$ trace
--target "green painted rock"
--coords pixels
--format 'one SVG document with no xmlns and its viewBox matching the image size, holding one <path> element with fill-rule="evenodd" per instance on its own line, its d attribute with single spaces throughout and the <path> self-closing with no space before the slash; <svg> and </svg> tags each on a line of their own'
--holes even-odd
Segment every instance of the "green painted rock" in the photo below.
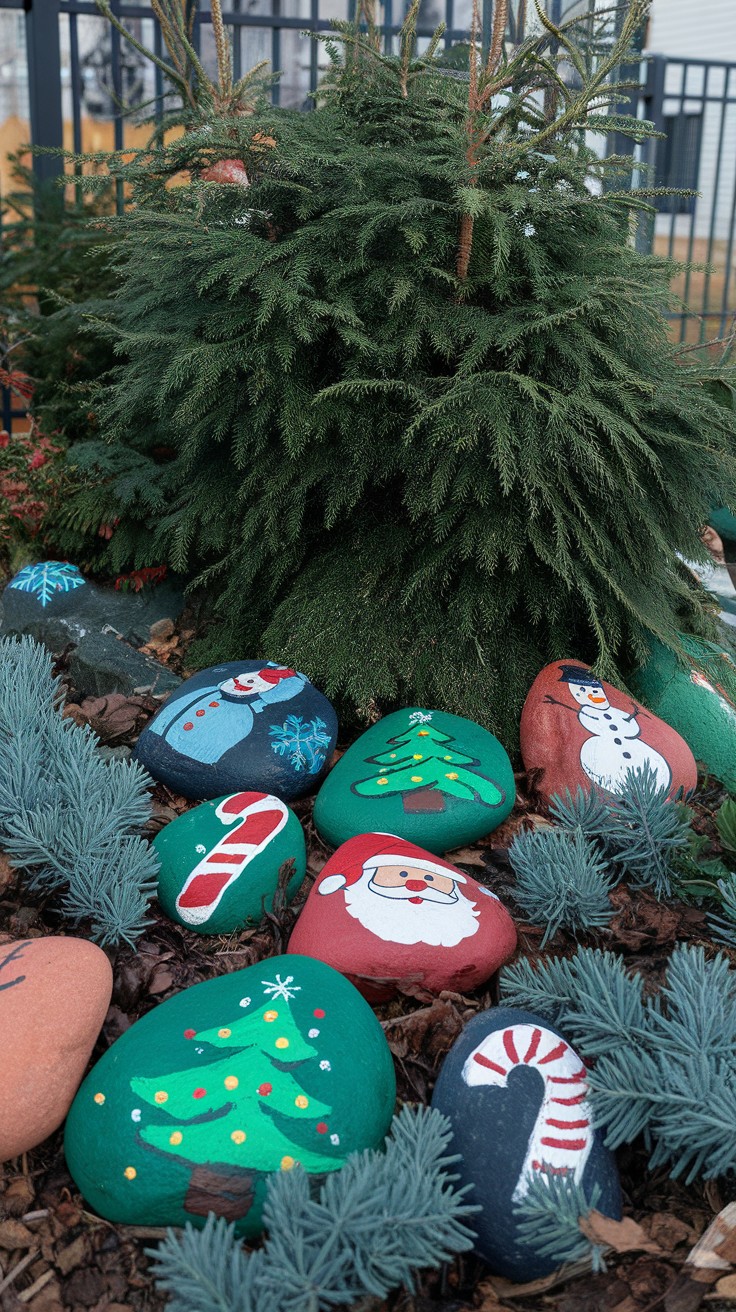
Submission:
<svg viewBox="0 0 736 1312">
<path fill-rule="evenodd" d="M 276 796 L 254 792 L 241 792 L 205 803 L 190 810 L 163 828 L 153 841 L 161 863 L 157 898 L 164 912 L 174 921 L 200 933 L 228 933 L 260 921 L 265 910 L 271 910 L 281 865 L 291 859 L 296 864 L 285 893 L 289 901 L 295 895 L 306 873 L 305 837 L 296 815 Z"/>
<path fill-rule="evenodd" d="M 687 665 L 683 666 L 671 651 L 655 640 L 649 662 L 629 680 L 633 693 L 641 698 L 648 707 L 680 733 L 698 759 L 731 790 L 736 789 L 736 704 L 733 698 L 736 668 L 729 654 L 709 643 L 698 642 L 681 635 L 686 654 Z"/>
<path fill-rule="evenodd" d="M 402 837 L 437 854 L 481 837 L 499 826 L 511 811 L 516 796 L 512 765 L 503 747 L 491 733 L 468 719 L 438 711 L 408 708 L 386 716 L 366 732 L 347 750 L 321 787 L 314 809 L 314 821 L 321 835 L 335 847 L 361 833 L 380 831 Z"/>
<path fill-rule="evenodd" d="M 209 1211 L 237 1223 L 237 1233 L 252 1237 L 259 1233 L 268 1175 L 300 1165 L 315 1176 L 338 1169 L 352 1150 L 380 1146 L 389 1127 L 395 1103 L 395 1079 L 391 1055 L 380 1024 L 355 987 L 333 969 L 313 959 L 292 955 L 278 957 L 189 988 L 154 1009 L 124 1033 L 98 1062 L 80 1088 L 67 1119 L 65 1151 L 70 1172 L 87 1202 L 110 1221 L 151 1225 L 203 1225 Z"/>
<path fill-rule="evenodd" d="M 715 529 L 722 539 L 726 541 L 736 541 L 736 517 L 725 507 L 719 507 L 711 510 L 708 520 L 708 525 Z"/>
</svg>

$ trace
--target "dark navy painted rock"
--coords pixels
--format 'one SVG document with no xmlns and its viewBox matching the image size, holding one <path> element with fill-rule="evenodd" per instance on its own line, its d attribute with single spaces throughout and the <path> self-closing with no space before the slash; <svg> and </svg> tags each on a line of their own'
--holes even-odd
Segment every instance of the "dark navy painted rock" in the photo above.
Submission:
<svg viewBox="0 0 736 1312">
<path fill-rule="evenodd" d="M 536 1279 L 553 1271 L 558 1264 L 521 1242 L 516 1210 L 536 1175 L 570 1176 L 588 1195 L 595 1184 L 602 1190 L 595 1207 L 607 1216 L 621 1218 L 620 1186 L 614 1156 L 604 1147 L 602 1132 L 594 1130 L 584 1063 L 555 1027 L 529 1012 L 507 1008 L 492 1008 L 474 1017 L 449 1051 L 435 1088 L 431 1104 L 449 1117 L 453 1126 L 453 1149 L 463 1156 L 458 1168 L 464 1184 L 473 1185 L 467 1199 L 483 1209 L 470 1221 L 477 1233 L 476 1250 L 496 1273 L 518 1282 Z"/>
<path fill-rule="evenodd" d="M 140 737 L 134 754 L 152 776 L 188 798 L 209 799 L 245 790 L 272 793 L 286 802 L 314 790 L 325 771 L 335 746 L 338 720 L 330 702 L 300 673 L 272 662 L 245 660 L 211 667 L 188 679 L 166 702 Z"/>
</svg>

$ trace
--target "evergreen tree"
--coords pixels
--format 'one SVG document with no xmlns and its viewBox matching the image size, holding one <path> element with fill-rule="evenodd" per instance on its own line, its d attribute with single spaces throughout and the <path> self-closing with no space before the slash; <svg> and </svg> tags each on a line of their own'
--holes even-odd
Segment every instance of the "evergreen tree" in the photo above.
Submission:
<svg viewBox="0 0 736 1312">
<path fill-rule="evenodd" d="M 401 794 L 405 812 L 445 810 L 444 794 L 467 800 L 476 800 L 493 807 L 503 802 L 503 794 L 495 782 L 474 769 L 480 764 L 478 759 L 451 748 L 453 737 L 440 731 L 420 715 L 406 732 L 388 740 L 397 750 L 380 753 L 366 760 L 380 768 L 367 779 L 356 781 L 351 788 L 360 796 L 377 797 Z"/>
<path fill-rule="evenodd" d="M 311 1172 L 334 1170 L 337 1161 L 316 1149 L 300 1148 L 294 1157 L 294 1140 L 287 1137 L 286 1129 L 295 1121 L 309 1122 L 317 1145 L 320 1135 L 327 1135 L 330 1107 L 305 1094 L 292 1072 L 318 1054 L 302 1036 L 290 1012 L 288 989 L 280 998 L 226 1025 L 190 1034 L 195 1042 L 227 1050 L 229 1055 L 217 1061 L 160 1076 L 132 1078 L 131 1086 L 135 1094 L 170 1117 L 166 1124 L 159 1121 L 141 1127 L 140 1138 L 153 1149 L 184 1161 L 193 1169 L 185 1206 L 193 1214 L 206 1215 L 219 1195 L 226 1192 L 231 1204 L 229 1218 L 245 1215 L 252 1203 L 255 1174 L 291 1169 L 298 1163 Z"/>
<path fill-rule="evenodd" d="M 645 12 L 646 0 L 633 0 L 615 47 L 576 45 L 576 24 L 544 27 L 515 51 L 504 52 L 501 4 L 488 58 L 481 62 L 474 32 L 467 77 L 415 52 L 416 3 L 406 21 L 398 58 L 382 53 L 376 32 L 343 28 L 326 43 L 334 63 L 313 113 L 303 115 L 250 100 L 245 113 L 226 74 L 185 104 L 183 137 L 109 164 L 140 202 L 117 226 L 117 291 L 99 323 L 121 360 L 96 407 L 105 441 L 75 449 L 80 491 L 65 509 L 70 552 L 105 518 L 119 521 L 107 555 L 117 569 L 165 561 L 205 583 L 221 619 L 198 652 L 203 661 L 257 649 L 277 654 L 359 706 L 401 698 L 471 715 L 513 742 L 520 703 L 542 664 L 573 652 L 614 682 L 645 655 L 651 633 L 676 648 L 679 629 L 707 632 L 706 611 L 679 561 L 703 555 L 697 532 L 712 505 L 736 500 L 732 448 L 736 419 L 708 393 L 713 371 L 671 345 L 662 313 L 673 265 L 635 251 L 628 241 L 629 219 L 643 197 L 597 186 L 607 169 L 583 144 L 585 126 L 645 134 L 648 127 L 599 112 L 622 89 L 606 83 Z M 574 88 L 558 76 L 563 59 L 577 70 Z M 161 185 L 186 168 L 185 186 Z"/>
</svg>

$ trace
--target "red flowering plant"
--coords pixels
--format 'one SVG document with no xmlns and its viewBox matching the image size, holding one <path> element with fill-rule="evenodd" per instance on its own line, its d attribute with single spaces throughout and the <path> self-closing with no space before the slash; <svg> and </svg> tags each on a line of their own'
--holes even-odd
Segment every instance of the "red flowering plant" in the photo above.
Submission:
<svg viewBox="0 0 736 1312">
<path fill-rule="evenodd" d="M 38 422 L 29 414 L 27 431 L 11 433 L 4 429 L 0 430 L 0 555 L 8 565 L 13 565 L 17 556 L 39 535 L 49 503 L 56 492 L 59 480 L 59 456 L 62 449 L 41 432 Z M 33 383 L 21 369 L 8 367 L 11 348 L 0 343 L 0 386 L 8 389 L 12 395 L 29 405 L 33 394 Z"/>
</svg>

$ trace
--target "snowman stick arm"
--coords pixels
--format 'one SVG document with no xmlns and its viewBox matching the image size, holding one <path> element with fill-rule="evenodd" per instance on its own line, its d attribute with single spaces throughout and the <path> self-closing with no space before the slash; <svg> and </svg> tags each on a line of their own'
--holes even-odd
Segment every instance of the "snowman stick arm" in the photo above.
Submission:
<svg viewBox="0 0 736 1312">
<path fill-rule="evenodd" d="M 554 698 L 551 694 L 545 694 L 543 701 L 548 702 L 546 703 L 557 705 L 572 712 L 573 714 L 577 715 L 578 713 L 575 708 Z"/>
</svg>

